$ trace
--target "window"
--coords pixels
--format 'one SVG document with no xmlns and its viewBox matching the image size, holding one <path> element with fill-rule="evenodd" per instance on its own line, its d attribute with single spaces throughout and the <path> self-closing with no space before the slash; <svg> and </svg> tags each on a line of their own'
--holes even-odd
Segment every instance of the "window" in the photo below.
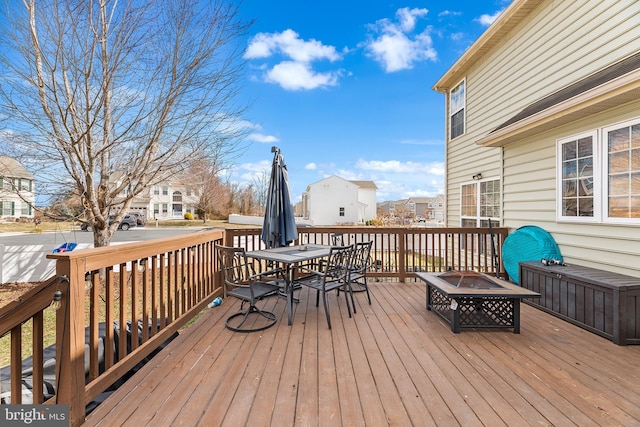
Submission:
<svg viewBox="0 0 640 427">
<path fill-rule="evenodd" d="M 162 195 L 168 195 L 168 186 L 162 186 Z"/>
<path fill-rule="evenodd" d="M 154 186 L 153 189 L 153 193 L 154 195 L 158 195 L 160 194 L 160 190 L 159 186 Z"/>
<path fill-rule="evenodd" d="M 159 209 L 160 205 L 159 204 L 155 204 L 153 205 L 154 215 L 157 215 L 159 213 Z"/>
<path fill-rule="evenodd" d="M 339 210 L 339 216 L 344 217 L 345 215 L 345 209 L 344 207 L 340 207 Z"/>
<path fill-rule="evenodd" d="M 490 219 L 492 225 L 499 226 L 500 212 L 500 180 L 496 179 L 488 179 L 467 184 L 463 184 L 461 188 L 461 227 L 488 227 Z"/>
<path fill-rule="evenodd" d="M 604 187 L 606 195 L 605 200 L 606 205 L 604 211 L 607 219 L 636 220 L 640 219 L 640 119 L 634 123 L 629 123 L 604 129 L 605 152 L 603 157 L 606 157 L 604 176 L 606 180 Z"/>
<path fill-rule="evenodd" d="M 559 187 L 561 192 L 560 199 L 560 216 L 565 218 L 576 217 L 594 217 L 594 184 L 593 165 L 596 136 L 595 132 L 593 133 L 580 135 L 563 141 L 558 144 L 560 163 L 559 167 L 560 179 Z"/>
<path fill-rule="evenodd" d="M 14 206 L 15 202 L 10 202 L 6 201 L 4 202 L 0 202 L 0 213 L 4 216 L 13 216 L 15 211 L 14 210 Z"/>
<path fill-rule="evenodd" d="M 559 140 L 557 144 L 558 170 L 558 196 L 557 217 L 559 221 L 622 223 L 640 224 L 640 118 L 621 123 L 575 136 Z"/>
<path fill-rule="evenodd" d="M 24 216 L 30 216 L 32 213 L 32 209 L 31 205 L 28 204 L 23 202 L 21 206 L 21 215 Z"/>
<path fill-rule="evenodd" d="M 182 193 L 177 191 L 172 194 L 172 198 L 173 202 L 182 202 Z"/>
<path fill-rule="evenodd" d="M 451 140 L 465 133 L 465 113 L 464 115 L 466 101 L 465 86 L 465 82 L 464 80 L 451 90 L 449 98 L 450 137 Z"/>
</svg>

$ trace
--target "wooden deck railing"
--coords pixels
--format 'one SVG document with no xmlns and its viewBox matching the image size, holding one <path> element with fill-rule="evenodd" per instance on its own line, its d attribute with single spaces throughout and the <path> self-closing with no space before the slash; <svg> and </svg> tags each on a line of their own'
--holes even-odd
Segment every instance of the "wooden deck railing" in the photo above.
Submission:
<svg viewBox="0 0 640 427">
<path fill-rule="evenodd" d="M 56 261 L 56 276 L 24 296 L 23 300 L 0 309 L 0 338 L 10 333 L 11 357 L 10 403 L 22 403 L 21 362 L 23 329 L 26 321 L 32 320 L 34 403 L 61 403 L 70 405 L 70 425 L 77 426 L 84 422 L 85 408 L 100 394 L 122 378 L 197 314 L 213 298 L 223 293 L 216 266 L 214 244 L 219 242 L 252 250 L 263 248 L 259 228 L 204 231 L 171 238 L 47 255 Z M 502 270 L 499 254 L 508 230 L 504 228 L 493 228 L 494 244 L 491 232 L 485 228 L 428 228 L 314 227 L 299 229 L 299 237 L 295 244 L 317 243 L 330 244 L 332 234 L 341 233 L 346 244 L 373 240 L 373 266 L 370 275 L 375 278 L 402 281 L 412 276 L 414 271 L 476 270 L 496 274 L 496 265 Z M 45 401 L 43 392 L 44 314 L 57 289 L 62 292 L 61 308 L 56 312 L 56 396 Z M 108 351 L 104 351 L 104 360 L 100 360 L 100 341 Z"/>
<path fill-rule="evenodd" d="M 200 311 L 214 297 L 222 294 L 214 260 L 214 243 L 223 241 L 224 232 L 218 230 L 190 234 L 171 238 L 47 255 L 56 261 L 56 276 L 24 297 L 20 304 L 13 304 L 0 310 L 0 337 L 11 332 L 11 403 L 22 403 L 21 362 L 23 324 L 33 318 L 33 348 L 34 386 L 33 403 L 62 403 L 70 405 L 70 425 L 80 425 L 84 421 L 86 405 L 114 384 L 171 337 Z M 56 355 L 55 396 L 45 401 L 42 394 L 43 334 L 43 316 L 58 288 L 62 293 L 61 308 L 56 311 L 56 330 L 55 337 Z M 100 348 L 109 349 L 100 353 Z"/>
<path fill-rule="evenodd" d="M 402 282 L 413 276 L 413 272 L 420 271 L 438 272 L 450 269 L 479 271 L 494 275 L 498 272 L 502 277 L 506 277 L 501 259 L 502 245 L 508 233 L 508 228 L 477 228 L 363 227 L 314 227 L 298 229 L 299 235 L 294 245 L 311 243 L 322 244 L 331 244 L 333 234 L 342 234 L 344 244 L 349 244 L 366 241 L 373 241 L 371 253 L 373 266 L 370 276 L 377 278 L 386 278 Z M 264 245 L 261 240 L 261 229 L 227 229 L 226 244 L 244 247 L 248 250 L 263 249 Z"/>
</svg>

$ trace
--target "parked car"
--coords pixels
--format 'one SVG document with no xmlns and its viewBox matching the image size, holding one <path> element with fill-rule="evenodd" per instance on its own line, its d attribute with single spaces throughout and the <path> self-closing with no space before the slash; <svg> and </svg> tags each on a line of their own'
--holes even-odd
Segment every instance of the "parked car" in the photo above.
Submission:
<svg viewBox="0 0 640 427">
<path fill-rule="evenodd" d="M 137 227 L 137 220 L 134 215 L 127 214 L 121 221 L 118 227 L 118 229 L 125 231 L 129 230 L 132 227 Z M 90 223 L 83 221 L 80 226 L 82 231 L 91 231 Z M 109 216 L 109 225 L 113 224 L 115 220 L 115 216 Z"/>
<path fill-rule="evenodd" d="M 146 218 L 139 212 L 129 212 L 129 215 L 131 215 L 135 217 L 137 224 L 135 225 L 140 226 L 145 226 L 146 222 Z"/>
</svg>

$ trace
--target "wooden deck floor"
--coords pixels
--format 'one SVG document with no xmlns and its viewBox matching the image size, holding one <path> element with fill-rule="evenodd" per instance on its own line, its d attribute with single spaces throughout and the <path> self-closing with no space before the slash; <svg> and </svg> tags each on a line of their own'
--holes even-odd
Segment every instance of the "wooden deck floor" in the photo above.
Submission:
<svg viewBox="0 0 640 427">
<path fill-rule="evenodd" d="M 603 426 L 640 425 L 640 346 L 622 347 L 528 306 L 522 306 L 521 335 L 513 334 L 511 330 L 467 330 L 455 335 L 439 316 L 425 309 L 425 285 L 418 283 L 371 283 L 372 305 L 367 305 L 365 294 L 357 294 L 358 313 L 349 320 L 343 298 L 330 300 L 333 330 L 328 330 L 322 307 L 315 308 L 315 295 L 301 289 L 292 327 L 287 326 L 284 299 L 273 297 L 261 303 L 280 317 L 277 325 L 261 333 L 236 334 L 224 328 L 224 319 L 240 305 L 230 297 L 220 306 L 209 310 L 88 417 L 86 426 L 220 426 L 349 426 L 504 425 Z"/>
</svg>

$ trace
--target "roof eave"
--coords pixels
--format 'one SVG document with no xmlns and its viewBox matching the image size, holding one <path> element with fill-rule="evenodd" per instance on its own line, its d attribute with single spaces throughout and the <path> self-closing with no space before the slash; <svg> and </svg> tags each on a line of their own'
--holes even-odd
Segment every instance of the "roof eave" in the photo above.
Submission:
<svg viewBox="0 0 640 427">
<path fill-rule="evenodd" d="M 576 96 L 491 133 L 477 140 L 476 144 L 486 147 L 501 147 L 513 142 L 557 127 L 612 108 L 633 101 L 640 99 L 640 70 L 636 70 Z"/>
<path fill-rule="evenodd" d="M 471 66 L 480 58 L 495 47 L 504 36 L 527 17 L 533 9 L 540 4 L 543 0 L 514 0 L 489 27 L 464 53 L 432 87 L 434 91 L 445 93 L 462 79 L 468 71 Z"/>
</svg>

